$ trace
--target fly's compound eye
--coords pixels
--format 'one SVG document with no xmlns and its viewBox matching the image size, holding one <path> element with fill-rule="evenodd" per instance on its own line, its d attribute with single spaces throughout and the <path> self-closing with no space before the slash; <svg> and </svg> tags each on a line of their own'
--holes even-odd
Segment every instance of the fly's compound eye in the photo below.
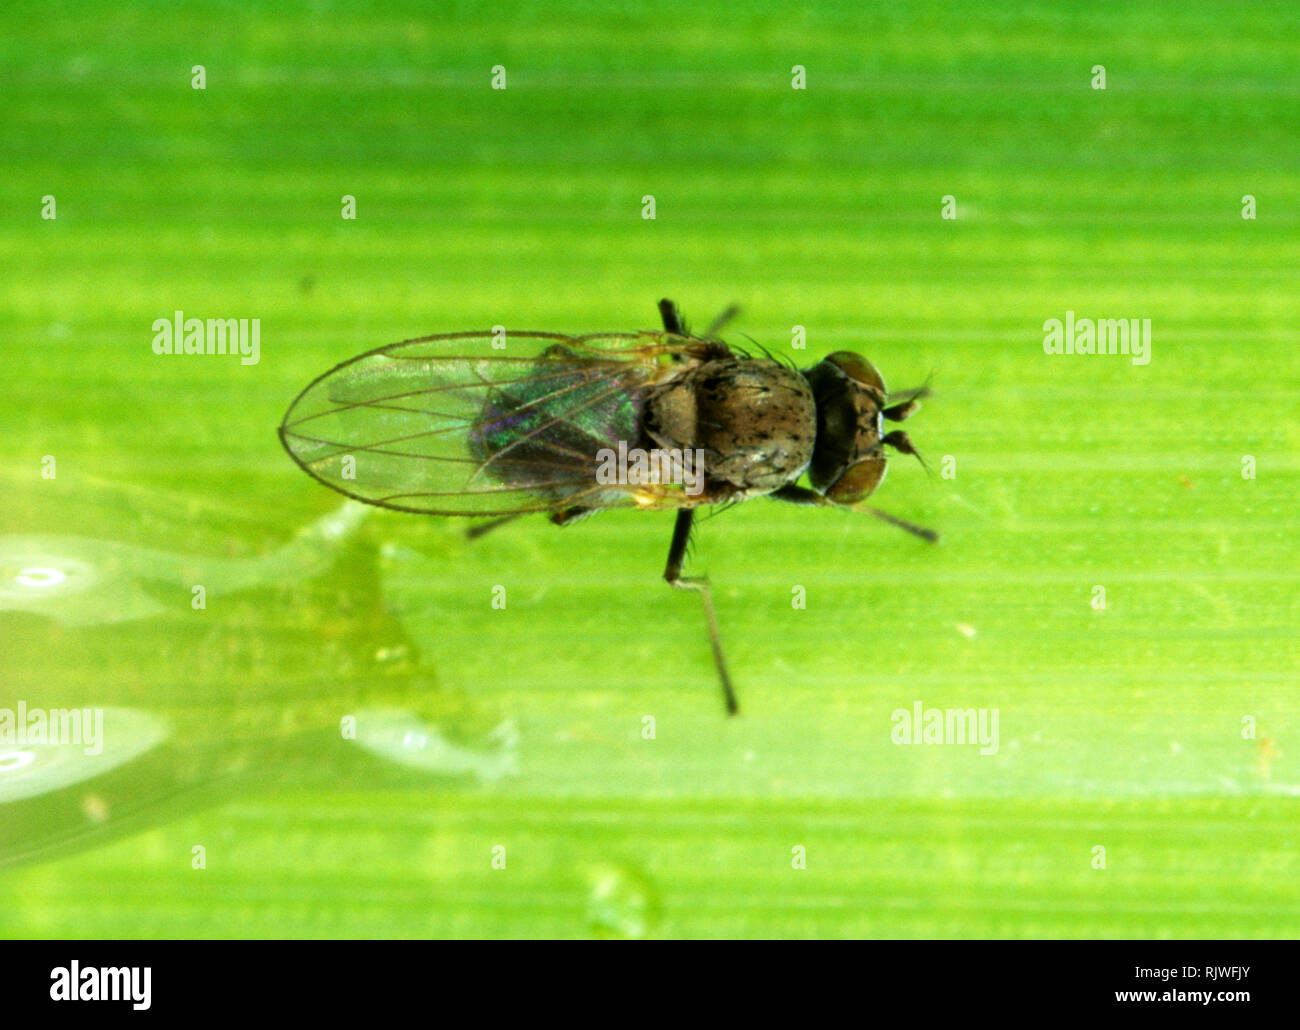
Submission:
<svg viewBox="0 0 1300 1030">
<path fill-rule="evenodd" d="M 856 353 L 841 350 L 830 355 L 823 360 L 834 365 L 854 381 L 876 390 L 883 397 L 887 392 L 883 378 L 872 363 Z"/>
<path fill-rule="evenodd" d="M 825 492 L 825 497 L 833 503 L 841 505 L 852 505 L 860 502 L 873 492 L 884 477 L 886 469 L 886 458 L 882 455 L 875 455 L 853 463 L 843 473 Z"/>
</svg>

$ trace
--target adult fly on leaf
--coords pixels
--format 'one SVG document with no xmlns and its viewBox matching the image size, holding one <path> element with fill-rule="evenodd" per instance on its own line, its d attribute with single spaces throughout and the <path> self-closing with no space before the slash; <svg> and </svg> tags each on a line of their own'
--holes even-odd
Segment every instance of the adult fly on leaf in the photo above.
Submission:
<svg viewBox="0 0 1300 1030">
<path fill-rule="evenodd" d="M 882 420 L 901 422 L 916 411 L 926 388 L 890 396 L 876 367 L 856 353 L 838 351 L 806 370 L 731 348 L 715 335 L 735 310 L 727 312 L 699 338 L 688 333 L 673 301 L 659 302 L 664 330 L 570 336 L 539 332 L 473 332 L 428 336 L 382 347 L 345 362 L 314 380 L 293 402 L 280 427 L 280 439 L 297 464 L 322 483 L 356 500 L 405 512 L 490 518 L 470 531 L 472 537 L 523 514 L 543 511 L 559 526 L 607 508 L 673 509 L 677 513 L 664 576 L 672 586 L 699 592 L 727 709 L 733 715 L 738 706 L 722 652 L 708 579 L 681 575 L 696 508 L 765 496 L 790 503 L 864 511 L 929 541 L 938 535 L 861 503 L 884 479 L 887 447 L 919 457 L 903 431 L 884 433 Z"/>
</svg>

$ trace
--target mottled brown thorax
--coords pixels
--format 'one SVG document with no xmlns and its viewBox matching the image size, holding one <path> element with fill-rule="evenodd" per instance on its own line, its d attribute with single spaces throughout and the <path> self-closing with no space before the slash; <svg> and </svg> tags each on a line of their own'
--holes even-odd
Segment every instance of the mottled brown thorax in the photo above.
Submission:
<svg viewBox="0 0 1300 1030">
<path fill-rule="evenodd" d="M 802 374 L 770 360 L 729 356 L 703 362 L 655 388 L 647 399 L 645 421 L 648 434 L 659 447 L 698 448 L 705 452 L 705 472 L 710 483 L 725 484 L 748 495 L 766 494 L 796 480 L 810 463 L 815 442 L 817 413 L 812 392 Z"/>
</svg>

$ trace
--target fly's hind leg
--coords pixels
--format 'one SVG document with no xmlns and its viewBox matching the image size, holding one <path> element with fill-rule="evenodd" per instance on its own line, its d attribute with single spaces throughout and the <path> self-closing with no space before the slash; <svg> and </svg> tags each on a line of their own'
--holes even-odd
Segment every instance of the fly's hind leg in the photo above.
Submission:
<svg viewBox="0 0 1300 1030">
<path fill-rule="evenodd" d="M 487 520 L 470 526 L 466 531 L 466 538 L 470 540 L 478 539 L 489 532 L 520 517 L 524 513 L 515 513 Z"/>
<path fill-rule="evenodd" d="M 705 577 L 684 578 L 681 574 L 693 522 L 694 509 L 683 508 L 678 511 L 664 576 L 667 582 L 675 588 L 693 590 L 699 593 L 704 607 L 716 667 L 723 691 L 726 708 L 729 714 L 734 715 L 739 711 L 738 704 L 724 660 L 711 594 L 709 580 Z"/>
<path fill-rule="evenodd" d="M 465 531 L 467 539 L 474 540 L 528 513 L 518 512 L 490 519 L 472 526 Z M 549 521 L 558 526 L 564 526 L 583 518 L 597 510 L 589 507 L 573 506 L 553 512 L 549 517 Z"/>
<path fill-rule="evenodd" d="M 567 508 L 560 509 L 552 513 L 549 517 L 549 521 L 558 526 L 565 526 L 584 518 L 598 510 L 598 508 L 578 506 L 572 506 Z"/>
</svg>

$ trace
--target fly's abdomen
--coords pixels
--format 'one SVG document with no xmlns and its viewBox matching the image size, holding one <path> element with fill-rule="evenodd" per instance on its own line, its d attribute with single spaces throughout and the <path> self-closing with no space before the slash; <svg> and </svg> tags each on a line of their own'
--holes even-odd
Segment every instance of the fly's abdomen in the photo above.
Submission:
<svg viewBox="0 0 1300 1030">
<path fill-rule="evenodd" d="M 553 347 L 538 361 L 534 370 L 516 383 L 498 386 L 486 396 L 480 417 L 466 438 L 469 454 L 480 463 L 476 476 L 517 484 L 533 483 L 542 493 L 560 480 L 571 484 L 575 475 L 589 472 L 593 486 L 599 451 L 604 448 L 617 449 L 620 440 L 633 447 L 641 437 L 642 381 L 645 376 L 630 368 L 614 379 L 582 366 L 565 347 Z"/>
</svg>

